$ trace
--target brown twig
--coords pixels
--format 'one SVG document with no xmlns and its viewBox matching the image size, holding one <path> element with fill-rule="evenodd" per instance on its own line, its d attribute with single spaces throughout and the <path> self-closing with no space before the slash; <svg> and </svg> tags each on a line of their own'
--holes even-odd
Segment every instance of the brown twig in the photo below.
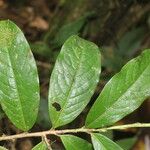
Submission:
<svg viewBox="0 0 150 150">
<path fill-rule="evenodd" d="M 150 127 L 150 123 L 136 123 L 132 124 L 122 125 L 107 127 L 108 128 L 93 129 L 89 129 L 82 127 L 84 128 L 73 129 L 57 130 L 53 130 L 53 129 L 51 130 L 38 132 L 30 133 L 23 133 L 15 135 L 12 135 L 8 136 L 4 135 L 0 137 L 0 141 L 7 140 L 17 139 L 21 138 L 34 137 L 43 137 L 47 135 L 58 135 L 62 134 L 75 133 L 82 132 L 86 133 L 101 132 L 105 132 L 109 130 L 121 130 L 129 128 L 135 128 L 146 127 Z"/>
<path fill-rule="evenodd" d="M 48 150 L 52 150 L 51 146 L 49 142 L 49 139 L 48 141 L 46 134 L 45 136 L 44 134 L 43 139 L 47 146 Z"/>
</svg>

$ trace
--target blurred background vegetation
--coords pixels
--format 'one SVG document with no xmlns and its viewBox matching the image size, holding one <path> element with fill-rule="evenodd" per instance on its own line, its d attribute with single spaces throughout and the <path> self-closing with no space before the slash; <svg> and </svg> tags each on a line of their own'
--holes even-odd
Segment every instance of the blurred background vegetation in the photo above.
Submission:
<svg viewBox="0 0 150 150">
<path fill-rule="evenodd" d="M 31 132 L 46 130 L 50 128 L 50 123 L 47 108 L 47 99 L 49 82 L 49 78 L 56 59 L 62 45 L 69 36 L 76 34 L 88 40 L 92 41 L 98 45 L 102 54 L 102 72 L 99 84 L 93 97 L 90 103 L 79 117 L 71 123 L 63 128 L 73 128 L 80 127 L 84 124 L 84 120 L 89 109 L 100 92 L 109 79 L 129 60 L 139 54 L 143 50 L 150 47 L 150 0 L 77 0 L 73 1 L 69 0 L 0 0 L 0 20 L 9 19 L 13 21 L 21 28 L 29 42 L 37 63 L 40 78 L 41 92 L 41 104 L 39 114 L 36 125 L 32 128 Z M 123 131 L 117 131 L 105 133 L 107 136 L 115 141 L 127 150 L 150 150 L 150 129 L 146 128 L 147 129 L 130 129 Z M 141 107 L 133 113 L 120 121 L 116 124 L 124 124 L 138 122 L 150 122 L 150 101 L 148 100 L 143 103 Z M 29 150 L 42 139 L 38 138 L 27 138 L 14 141 L 1 142 L 0 144 L 12 150 Z M 2 111 L 0 111 L 0 134 L 16 134 L 21 132 L 11 124 Z M 53 149 L 60 150 L 64 149 L 59 139 L 54 136 L 50 137 Z M 88 136 L 84 134 L 80 134 L 78 135 L 90 141 Z"/>
</svg>

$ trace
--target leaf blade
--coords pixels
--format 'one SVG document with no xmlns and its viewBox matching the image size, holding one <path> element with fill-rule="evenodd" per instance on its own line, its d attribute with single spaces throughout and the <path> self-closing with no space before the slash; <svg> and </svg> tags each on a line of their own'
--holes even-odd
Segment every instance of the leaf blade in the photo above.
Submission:
<svg viewBox="0 0 150 150">
<path fill-rule="evenodd" d="M 37 115 L 38 111 L 39 99 L 39 84 L 37 70 L 33 56 L 30 50 L 30 48 L 22 32 L 14 23 L 8 20 L 9 21 L 0 21 L 0 86 L 1 84 L 0 91 L 0 100 L 2 107 L 2 108 L 8 117 L 12 122 L 15 126 L 22 130 L 26 131 L 30 129 L 33 125 L 35 122 Z"/>
<path fill-rule="evenodd" d="M 100 69 L 100 56 L 98 48 L 95 44 L 92 43 L 82 39 L 77 36 L 72 36 L 67 40 L 63 46 L 61 51 L 58 57 L 53 71 L 51 77 L 50 81 L 49 96 L 49 114 L 54 128 L 64 125 L 70 122 L 76 118 L 81 112 L 87 104 L 89 101 L 93 93 L 99 79 Z"/>
<path fill-rule="evenodd" d="M 91 134 L 92 141 L 94 148 L 94 150 L 123 150 L 121 147 L 106 137 L 105 136 L 98 133 L 95 133 Z"/>
<path fill-rule="evenodd" d="M 46 143 L 42 141 L 43 142 L 38 143 L 37 145 L 32 148 L 32 150 L 48 150 Z"/>
<path fill-rule="evenodd" d="M 124 66 L 120 72 L 113 77 L 112 78 L 106 85 L 102 91 L 100 95 L 92 107 L 86 119 L 86 126 L 91 128 L 92 127 L 96 128 L 111 125 L 119 120 L 139 107 L 144 100 L 149 96 L 150 96 L 150 70 L 150 50 L 146 50 L 138 57 L 130 61 Z"/>
<path fill-rule="evenodd" d="M 54 39 L 54 43 L 58 45 L 59 46 L 61 46 L 67 39 L 68 38 L 73 35 L 78 33 L 84 24 L 85 22 L 85 18 L 81 17 L 83 18 L 80 18 L 80 19 L 66 25 L 62 26 L 56 35 Z"/>
<path fill-rule="evenodd" d="M 87 141 L 78 137 L 71 135 L 61 135 L 60 137 L 66 149 L 67 150 L 73 150 L 71 149 L 76 150 L 78 150 L 80 147 L 80 150 L 92 150 L 92 145 Z"/>
</svg>

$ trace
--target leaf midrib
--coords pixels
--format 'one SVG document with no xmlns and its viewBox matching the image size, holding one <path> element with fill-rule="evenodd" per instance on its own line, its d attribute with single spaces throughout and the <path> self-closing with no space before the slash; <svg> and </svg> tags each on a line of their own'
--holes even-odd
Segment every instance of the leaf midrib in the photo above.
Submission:
<svg viewBox="0 0 150 150">
<path fill-rule="evenodd" d="M 23 123 L 26 129 L 26 127 L 27 127 L 25 119 L 23 114 L 24 114 L 21 101 L 20 98 L 21 100 L 20 96 L 19 91 L 17 84 L 17 82 L 14 69 L 12 68 L 14 68 L 10 54 L 9 49 L 7 46 L 8 57 L 11 68 L 13 75 L 15 84 L 16 90 L 18 97 L 21 110 L 22 114 L 23 118 L 22 116 Z M 13 46 L 13 42 L 12 41 L 10 47 L 13 47 L 12 44 Z M 11 49 L 12 48 L 10 48 L 10 49 Z"/>
<path fill-rule="evenodd" d="M 79 69 L 80 71 L 81 62 L 84 49 L 83 50 L 80 46 L 81 50 L 81 52 L 79 58 L 79 62 L 76 70 L 71 82 L 71 85 L 68 91 L 68 94 L 65 95 L 68 95 L 66 99 L 66 101 L 63 106 L 58 116 L 58 119 L 55 121 L 54 126 L 55 127 L 57 127 L 57 124 L 64 110 L 64 109 L 66 106 L 71 93 L 72 89 L 74 86 L 76 78 L 76 74 L 77 76 Z"/>
<path fill-rule="evenodd" d="M 110 107 L 112 107 L 115 103 L 119 101 L 119 100 L 124 94 L 128 92 L 128 91 L 139 79 L 142 75 L 143 73 L 144 75 L 144 73 L 147 69 L 149 66 L 150 65 L 146 66 L 146 68 L 144 70 L 135 81 L 136 82 L 133 82 L 121 96 L 118 96 L 120 97 L 116 100 L 118 101 L 116 101 L 113 103 L 112 103 Z M 88 126 L 89 126 L 99 119 L 100 118 L 106 114 L 107 110 L 105 111 L 93 121 L 91 121 L 93 122 L 87 125 Z"/>
</svg>

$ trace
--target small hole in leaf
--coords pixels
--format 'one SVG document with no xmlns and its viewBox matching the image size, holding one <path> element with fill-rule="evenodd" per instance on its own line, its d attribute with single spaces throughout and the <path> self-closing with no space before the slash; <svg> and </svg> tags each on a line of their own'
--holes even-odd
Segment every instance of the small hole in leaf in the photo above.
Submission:
<svg viewBox="0 0 150 150">
<path fill-rule="evenodd" d="M 61 107 L 59 103 L 55 102 L 51 105 L 57 110 L 55 111 L 60 111 L 61 109 Z"/>
</svg>

